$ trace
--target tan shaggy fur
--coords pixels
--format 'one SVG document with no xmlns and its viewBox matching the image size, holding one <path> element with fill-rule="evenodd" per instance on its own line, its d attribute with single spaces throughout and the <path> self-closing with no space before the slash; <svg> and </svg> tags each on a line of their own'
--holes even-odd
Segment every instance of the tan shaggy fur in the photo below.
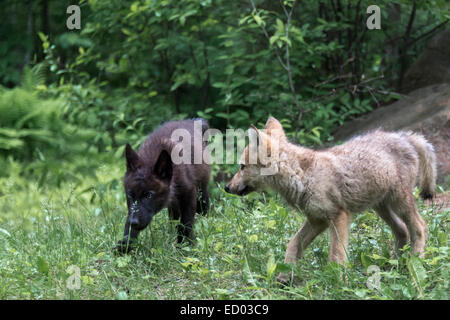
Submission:
<svg viewBox="0 0 450 320">
<path fill-rule="evenodd" d="M 344 264 L 347 258 L 347 249 L 350 223 L 353 215 L 372 207 L 394 232 L 396 249 L 402 248 L 410 237 L 412 252 L 423 256 L 427 233 L 426 224 L 417 211 L 413 191 L 417 177 L 423 198 L 429 198 L 434 195 L 436 175 L 436 162 L 432 145 L 427 142 L 423 136 L 410 132 L 386 132 L 378 130 L 356 137 L 343 144 L 324 150 L 314 150 L 293 144 L 288 141 L 279 122 L 271 116 L 266 124 L 266 132 L 253 128 L 258 133 L 258 160 L 256 164 L 249 164 L 250 146 L 246 148 L 241 159 L 241 168 L 226 187 L 227 192 L 243 195 L 253 191 L 271 188 L 280 193 L 292 207 L 301 209 L 307 216 L 307 221 L 288 243 L 285 262 L 292 263 L 302 256 L 303 252 L 316 236 L 328 228 L 330 232 L 330 260 Z M 275 173 L 271 175 L 262 175 L 260 169 L 270 167 L 275 168 Z M 264 158 L 259 150 L 266 146 L 268 155 Z M 286 281 L 289 275 L 279 274 L 279 281 Z M 273 151 L 275 145 L 278 150 L 276 155 Z"/>
</svg>

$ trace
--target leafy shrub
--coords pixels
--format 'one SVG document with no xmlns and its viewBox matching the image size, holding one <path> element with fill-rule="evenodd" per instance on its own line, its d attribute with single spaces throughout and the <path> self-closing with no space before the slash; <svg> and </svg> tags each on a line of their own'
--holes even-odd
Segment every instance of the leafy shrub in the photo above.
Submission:
<svg viewBox="0 0 450 320">
<path fill-rule="evenodd" d="M 0 154 L 13 156 L 18 159 L 31 160 L 44 157 L 52 152 L 56 153 L 60 159 L 68 152 L 73 152 L 80 149 L 82 143 L 92 138 L 92 132 L 78 128 L 64 122 L 63 118 L 64 112 L 64 104 L 62 100 L 45 98 L 40 96 L 36 88 L 43 85 L 41 64 L 32 69 L 26 69 L 22 80 L 23 86 L 12 89 L 1 89 L 0 94 Z"/>
</svg>

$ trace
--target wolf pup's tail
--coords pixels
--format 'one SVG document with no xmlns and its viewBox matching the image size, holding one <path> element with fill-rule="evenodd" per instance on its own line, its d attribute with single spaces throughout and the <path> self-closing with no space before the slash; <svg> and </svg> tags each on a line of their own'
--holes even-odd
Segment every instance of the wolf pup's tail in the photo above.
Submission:
<svg viewBox="0 0 450 320">
<path fill-rule="evenodd" d="M 424 199 L 430 199 L 434 197 L 436 185 L 436 158 L 433 147 L 422 135 L 409 132 L 408 137 L 409 142 L 413 145 L 419 157 L 419 180 L 420 196 Z"/>
</svg>

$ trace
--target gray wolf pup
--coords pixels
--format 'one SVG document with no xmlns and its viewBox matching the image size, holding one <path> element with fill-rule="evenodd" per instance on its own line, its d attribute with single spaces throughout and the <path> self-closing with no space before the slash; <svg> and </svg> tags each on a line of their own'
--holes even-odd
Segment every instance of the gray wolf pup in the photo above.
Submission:
<svg viewBox="0 0 450 320">
<path fill-rule="evenodd" d="M 354 138 L 341 145 L 322 150 L 313 150 L 290 143 L 286 137 L 281 125 L 276 119 L 271 117 L 267 121 L 264 132 L 253 127 L 257 134 L 258 143 L 256 164 L 249 163 L 251 149 L 248 145 L 242 155 L 240 169 L 225 188 L 226 192 L 242 195 L 269 187 L 280 193 L 290 205 L 303 211 L 308 219 L 287 245 L 285 263 L 292 263 L 301 257 L 304 251 L 314 238 L 329 227 L 330 233 L 330 260 L 342 264 L 346 262 L 349 233 L 349 227 L 353 215 L 372 207 L 392 230 L 395 238 L 395 249 L 401 249 L 410 239 L 413 253 L 423 257 L 427 233 L 426 224 L 417 211 L 413 191 L 417 177 L 423 198 L 432 198 L 434 194 L 436 175 L 436 161 L 432 145 L 427 142 L 423 136 L 410 132 L 386 132 L 378 130 Z M 275 168 L 273 175 L 264 175 L 260 173 L 269 167 Z M 289 275 L 280 274 L 277 279 L 285 283 L 288 279 Z M 275 145 L 278 152 L 274 153 Z"/>
<path fill-rule="evenodd" d="M 191 239 L 191 233 L 194 221 L 195 213 L 206 213 L 209 206 L 209 198 L 207 187 L 210 176 L 210 166 L 203 161 L 198 164 L 194 164 L 194 139 L 202 139 L 196 143 L 205 151 L 206 143 L 203 139 L 203 134 L 209 128 L 206 120 L 200 119 L 173 121 L 165 123 L 148 136 L 141 146 L 137 154 L 127 143 L 125 153 L 127 169 L 124 178 L 124 186 L 127 199 L 128 215 L 125 226 L 124 235 L 117 248 L 121 252 L 128 252 L 130 248 L 129 243 L 137 239 L 139 232 L 149 224 L 155 214 L 164 208 L 168 208 L 169 214 L 172 219 L 180 218 L 181 223 L 178 227 L 178 244 L 186 238 Z M 188 133 L 190 138 L 189 145 L 192 157 L 190 163 L 175 164 L 172 160 L 172 151 L 178 142 L 171 140 L 172 134 L 176 129 L 183 129 Z M 194 121 L 200 122 L 198 133 L 194 134 L 195 126 Z"/>
</svg>

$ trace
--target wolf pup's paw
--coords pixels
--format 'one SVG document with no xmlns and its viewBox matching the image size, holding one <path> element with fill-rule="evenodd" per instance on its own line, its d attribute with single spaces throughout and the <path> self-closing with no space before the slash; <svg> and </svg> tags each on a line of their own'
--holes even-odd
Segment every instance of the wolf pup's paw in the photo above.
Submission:
<svg viewBox="0 0 450 320">
<path fill-rule="evenodd" d="M 121 254 L 126 254 L 130 252 L 134 247 L 135 241 L 132 240 L 134 239 L 123 238 L 125 239 L 120 240 L 115 248 L 114 247 L 115 251 Z"/>
<path fill-rule="evenodd" d="M 292 272 L 288 272 L 290 273 L 279 273 L 277 277 L 276 276 L 276 281 L 282 286 L 290 286 L 291 281 L 290 281 L 292 277 Z"/>
</svg>

